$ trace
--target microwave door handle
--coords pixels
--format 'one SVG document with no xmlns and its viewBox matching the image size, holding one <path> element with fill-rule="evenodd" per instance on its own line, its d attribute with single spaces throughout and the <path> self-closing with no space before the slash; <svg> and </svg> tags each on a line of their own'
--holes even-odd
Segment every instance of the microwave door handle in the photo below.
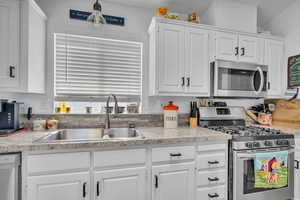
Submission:
<svg viewBox="0 0 300 200">
<path fill-rule="evenodd" d="M 257 71 L 259 72 L 261 77 L 259 90 L 256 92 L 257 95 L 261 93 L 263 89 L 265 80 L 264 79 L 264 74 L 261 68 L 262 67 L 257 67 Z"/>
</svg>

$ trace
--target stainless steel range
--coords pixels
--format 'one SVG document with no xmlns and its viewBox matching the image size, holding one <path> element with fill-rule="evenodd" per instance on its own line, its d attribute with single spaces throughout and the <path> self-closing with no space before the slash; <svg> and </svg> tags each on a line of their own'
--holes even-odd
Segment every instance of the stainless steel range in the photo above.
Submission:
<svg viewBox="0 0 300 200">
<path fill-rule="evenodd" d="M 276 200 L 292 200 L 294 195 L 294 135 L 286 133 L 281 131 L 268 128 L 264 128 L 255 126 L 245 126 L 245 118 L 244 109 L 239 107 L 226 107 L 222 108 L 208 107 L 202 107 L 200 110 L 200 126 L 232 135 L 232 139 L 229 143 L 229 195 L 229 200 L 265 200 L 269 199 Z M 287 168 L 287 184 L 281 187 L 271 187 L 259 188 L 255 186 L 255 165 L 256 155 L 263 153 L 277 154 L 283 152 L 287 154 Z"/>
</svg>

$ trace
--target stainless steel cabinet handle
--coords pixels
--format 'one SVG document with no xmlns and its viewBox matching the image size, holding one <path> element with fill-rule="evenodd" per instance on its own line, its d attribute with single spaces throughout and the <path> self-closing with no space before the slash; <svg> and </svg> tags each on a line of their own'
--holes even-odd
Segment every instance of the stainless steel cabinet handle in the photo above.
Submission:
<svg viewBox="0 0 300 200">
<path fill-rule="evenodd" d="M 96 196 L 99 197 L 100 195 L 100 185 L 99 181 L 97 181 L 96 188 Z"/>
<path fill-rule="evenodd" d="M 295 165 L 296 163 L 295 169 L 300 169 L 300 162 L 297 160 L 295 160 Z"/>
<path fill-rule="evenodd" d="M 243 48 L 245 47 L 241 48 L 241 53 L 242 51 L 241 56 L 245 56 L 245 48 Z"/>
<path fill-rule="evenodd" d="M 87 194 L 86 189 L 86 187 L 87 183 L 85 183 L 87 182 L 83 183 L 83 191 L 82 195 L 83 193 L 83 198 L 85 198 Z"/>
<path fill-rule="evenodd" d="M 239 47 L 235 47 L 235 56 L 238 56 L 239 54 Z"/>
<path fill-rule="evenodd" d="M 209 198 L 218 198 L 220 196 L 216 193 L 214 194 L 208 194 Z"/>
<path fill-rule="evenodd" d="M 182 77 L 182 86 L 185 86 L 185 77 Z"/>
<path fill-rule="evenodd" d="M 9 77 L 11 78 L 15 78 L 16 74 L 15 76 L 15 67 L 14 66 L 10 66 L 9 69 Z"/>
<path fill-rule="evenodd" d="M 216 178 L 210 178 L 210 176 L 208 179 L 210 182 L 214 182 L 219 181 L 219 178 L 215 177 Z"/>
<path fill-rule="evenodd" d="M 187 80 L 187 87 L 191 86 L 190 85 L 190 77 L 188 77 Z"/>
</svg>

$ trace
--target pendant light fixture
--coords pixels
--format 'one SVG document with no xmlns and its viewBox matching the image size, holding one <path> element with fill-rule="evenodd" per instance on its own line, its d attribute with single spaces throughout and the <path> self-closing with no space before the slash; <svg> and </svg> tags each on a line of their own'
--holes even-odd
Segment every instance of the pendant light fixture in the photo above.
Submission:
<svg viewBox="0 0 300 200">
<path fill-rule="evenodd" d="M 102 24 L 106 24 L 106 21 L 102 14 L 102 7 L 100 3 L 99 4 L 99 0 L 96 0 L 96 1 L 93 6 L 93 11 L 91 15 L 89 16 L 87 20 L 95 24 L 96 25 Z"/>
</svg>

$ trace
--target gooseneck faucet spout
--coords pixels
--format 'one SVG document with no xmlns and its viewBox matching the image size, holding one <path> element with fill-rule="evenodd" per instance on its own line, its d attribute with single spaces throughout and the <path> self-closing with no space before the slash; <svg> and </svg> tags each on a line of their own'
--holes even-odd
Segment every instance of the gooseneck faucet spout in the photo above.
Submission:
<svg viewBox="0 0 300 200">
<path fill-rule="evenodd" d="M 110 115 L 109 104 L 112 96 L 113 98 L 115 103 L 114 108 L 114 114 L 118 114 L 118 103 L 116 95 L 112 94 L 108 96 L 106 103 L 106 118 L 105 129 L 109 129 L 111 128 L 110 119 Z"/>
</svg>

